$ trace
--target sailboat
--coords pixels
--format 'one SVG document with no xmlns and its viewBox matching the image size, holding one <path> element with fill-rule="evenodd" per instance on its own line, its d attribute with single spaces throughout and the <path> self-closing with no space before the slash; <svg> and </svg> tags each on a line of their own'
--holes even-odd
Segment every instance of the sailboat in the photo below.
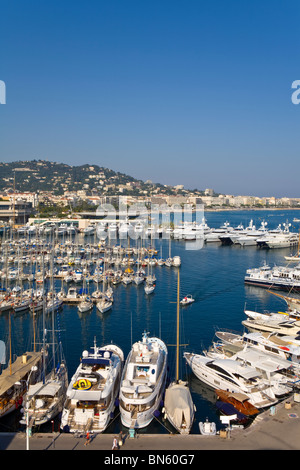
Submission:
<svg viewBox="0 0 300 470">
<path fill-rule="evenodd" d="M 26 424 L 26 420 L 25 416 L 28 412 L 30 426 L 39 426 L 49 421 L 59 414 L 62 410 L 68 383 L 67 374 L 67 366 L 63 359 L 53 369 L 46 378 L 46 379 L 29 386 L 25 401 L 24 414 L 24 418 L 19 422 L 22 424 Z"/>
<path fill-rule="evenodd" d="M 92 301 L 89 296 L 89 286 L 87 296 L 83 298 L 83 300 L 79 303 L 77 307 L 79 312 L 82 313 L 88 312 L 92 310 L 94 306 L 93 302 Z M 83 293 L 84 295 L 86 291 L 85 287 L 86 283 L 86 277 L 84 277 L 83 288 Z"/>
<path fill-rule="evenodd" d="M 180 329 L 179 320 L 179 288 L 180 284 L 179 271 L 178 272 L 178 283 L 177 306 L 177 333 L 176 356 L 176 379 L 168 387 L 165 392 L 164 408 L 166 417 L 169 421 L 180 434 L 189 434 L 194 420 L 195 409 L 187 382 L 179 380 L 179 333 Z"/>
<path fill-rule="evenodd" d="M 29 385 L 26 395 L 25 405 L 23 409 L 24 416 L 19 423 L 26 424 L 29 420 L 30 426 L 39 426 L 51 420 L 62 411 L 68 384 L 68 375 L 67 366 L 63 356 L 62 347 L 61 343 L 56 342 L 54 314 L 54 303 L 52 306 L 52 357 L 51 370 L 49 371 L 50 362 L 46 342 L 46 333 L 45 324 L 46 306 L 44 299 L 43 318 L 43 370 L 42 379 L 33 385 Z M 44 356 L 47 350 L 47 364 Z"/>
<path fill-rule="evenodd" d="M 96 304 L 96 308 L 102 313 L 104 313 L 112 308 L 113 302 L 111 297 L 109 297 L 105 291 L 106 276 L 105 263 L 105 259 L 104 262 L 104 271 L 103 282 L 102 286 L 103 288 L 101 297 L 97 300 Z"/>
<path fill-rule="evenodd" d="M 153 274 L 152 276 L 152 263 L 151 265 L 148 261 L 148 271 L 145 282 L 144 290 L 147 295 L 148 295 L 154 292 L 156 286 L 155 282 L 156 278 Z M 149 265 L 150 267 L 151 273 L 149 273 Z"/>
</svg>

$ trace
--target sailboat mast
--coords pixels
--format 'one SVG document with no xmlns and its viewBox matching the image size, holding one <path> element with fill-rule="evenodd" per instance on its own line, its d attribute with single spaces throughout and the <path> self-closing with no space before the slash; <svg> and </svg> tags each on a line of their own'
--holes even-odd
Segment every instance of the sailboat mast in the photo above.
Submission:
<svg viewBox="0 0 300 470">
<path fill-rule="evenodd" d="M 178 381 L 179 377 L 179 298 L 180 282 L 179 269 L 178 272 L 178 278 L 177 297 L 177 332 L 176 351 L 176 382 Z"/>
<path fill-rule="evenodd" d="M 54 278 L 53 280 L 54 272 L 54 257 L 53 248 L 52 246 L 51 257 L 51 274 L 50 272 L 51 278 L 51 291 L 52 307 L 51 311 L 52 317 L 52 346 L 53 366 L 53 373 L 55 373 L 55 333 L 54 308 L 55 297 L 54 294 Z"/>
<path fill-rule="evenodd" d="M 10 355 L 10 376 L 12 373 L 12 348 L 11 331 L 11 314 L 9 311 L 9 333 Z"/>
</svg>

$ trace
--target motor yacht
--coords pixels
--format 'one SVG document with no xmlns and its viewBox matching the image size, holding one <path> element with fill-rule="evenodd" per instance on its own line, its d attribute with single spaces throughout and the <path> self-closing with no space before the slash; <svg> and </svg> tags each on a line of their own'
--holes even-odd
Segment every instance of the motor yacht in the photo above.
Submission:
<svg viewBox="0 0 300 470">
<path fill-rule="evenodd" d="M 266 317 L 266 319 L 252 319 L 248 318 L 248 319 L 242 321 L 243 326 L 245 326 L 250 332 L 257 331 L 275 333 L 279 336 L 298 336 L 300 333 L 300 321 L 294 320 L 290 320 L 287 318 L 282 320 L 271 317 L 270 318 Z"/>
<path fill-rule="evenodd" d="M 267 385 L 272 385 L 274 393 L 277 398 L 283 398 L 292 391 L 294 385 L 298 382 L 299 378 L 296 374 L 299 373 L 299 369 L 298 365 L 294 365 L 288 360 L 284 358 L 280 358 L 265 352 L 246 346 L 232 355 L 232 352 L 225 347 L 213 345 L 215 346 L 207 353 L 207 357 L 217 359 L 219 358 L 224 359 L 229 358 L 233 361 L 236 361 L 243 365 L 248 365 L 255 368 L 262 376 L 262 381 Z"/>
<path fill-rule="evenodd" d="M 255 225 L 253 225 L 253 221 L 251 221 L 252 225 L 247 228 L 244 234 L 243 234 L 239 237 L 236 239 L 235 243 L 240 245 L 244 247 L 245 246 L 256 246 L 257 244 L 257 240 L 264 236 L 268 233 L 266 228 L 267 224 L 267 222 L 262 221 L 260 229 L 256 229 Z"/>
<path fill-rule="evenodd" d="M 226 222 L 219 228 L 213 229 L 209 232 L 205 234 L 204 239 L 206 243 L 217 242 L 221 242 L 220 236 L 222 236 L 231 232 L 233 229 L 228 222 Z"/>
<path fill-rule="evenodd" d="M 66 432 L 87 432 L 100 433 L 104 431 L 110 422 L 114 412 L 119 389 L 120 381 L 124 359 L 123 351 L 118 346 L 111 344 L 98 348 L 95 339 L 94 346 L 88 350 L 83 351 L 81 361 L 78 367 L 70 381 L 67 391 L 67 397 L 64 406 L 61 422 L 61 429 Z"/>
<path fill-rule="evenodd" d="M 257 246 L 264 248 L 282 248 L 294 246 L 298 244 L 299 238 L 298 233 L 290 232 L 290 226 L 292 225 L 287 222 L 283 224 L 283 230 L 280 224 L 275 230 L 269 231 L 267 235 L 257 240 Z"/>
<path fill-rule="evenodd" d="M 248 333 L 246 332 L 242 335 L 225 331 L 217 331 L 215 335 L 223 344 L 232 347 L 232 346 L 238 350 L 244 349 L 245 345 L 250 347 L 284 359 L 288 359 L 293 363 L 300 364 L 300 348 L 298 345 L 291 343 L 291 337 L 287 340 L 274 333 L 256 331 Z"/>
<path fill-rule="evenodd" d="M 155 411 L 159 410 L 165 388 L 167 375 L 167 363 L 168 353 L 166 345 L 161 339 L 154 337 L 149 337 L 149 333 L 144 332 L 142 340 L 134 343 L 125 363 L 121 384 L 119 399 L 120 399 L 119 406 L 122 424 L 128 428 L 135 428 L 139 429 L 148 426 L 153 419 Z"/>
<path fill-rule="evenodd" d="M 300 293 L 300 264 L 294 267 L 282 266 L 276 266 L 272 268 L 265 264 L 262 267 L 258 268 L 247 269 L 244 279 L 245 284 L 268 288 L 283 290 L 293 290 Z"/>
<path fill-rule="evenodd" d="M 229 391 L 235 393 L 240 392 L 246 394 L 249 398 L 249 402 L 258 409 L 268 407 L 278 402 L 274 392 L 273 387 L 264 383 L 262 375 L 254 368 L 229 359 L 213 359 L 203 355 L 185 352 L 184 357 L 191 369 L 198 379 L 215 389 L 220 389 Z"/>
</svg>

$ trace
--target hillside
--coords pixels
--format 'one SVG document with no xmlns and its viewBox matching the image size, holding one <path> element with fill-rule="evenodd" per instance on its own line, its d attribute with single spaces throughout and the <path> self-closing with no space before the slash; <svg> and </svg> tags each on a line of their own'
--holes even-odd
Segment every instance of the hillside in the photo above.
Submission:
<svg viewBox="0 0 300 470">
<path fill-rule="evenodd" d="M 79 166 L 72 166 L 62 163 L 51 162 L 42 160 L 20 161 L 8 163 L 0 163 L 0 191 L 13 189 L 14 174 L 15 172 L 15 188 L 20 192 L 29 191 L 33 192 L 40 191 L 53 191 L 57 194 L 62 194 L 66 191 L 75 191 L 85 189 L 88 191 L 99 191 L 105 185 L 125 185 L 130 182 L 135 186 L 142 187 L 144 183 L 124 174 L 96 165 L 91 165 L 87 164 Z"/>
<path fill-rule="evenodd" d="M 187 193 L 187 190 L 172 187 L 149 181 L 144 182 L 136 179 L 128 175 L 95 165 L 86 164 L 78 166 L 72 166 L 67 164 L 47 161 L 43 160 L 34 160 L 30 161 L 19 161 L 7 163 L 0 162 L 0 191 L 13 190 L 14 184 L 14 174 L 15 176 L 15 189 L 19 192 L 26 192 L 50 191 L 55 195 L 61 195 L 68 191 L 77 191 L 84 190 L 88 193 L 106 194 L 107 195 L 115 194 L 121 189 L 122 194 L 126 194 L 135 195 L 161 192 L 167 195 Z M 203 191 L 194 190 L 199 194 L 203 194 Z"/>
</svg>

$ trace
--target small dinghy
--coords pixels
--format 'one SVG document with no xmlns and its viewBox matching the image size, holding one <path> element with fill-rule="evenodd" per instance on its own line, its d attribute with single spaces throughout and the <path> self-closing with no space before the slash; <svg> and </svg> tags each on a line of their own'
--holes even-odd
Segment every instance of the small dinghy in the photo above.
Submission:
<svg viewBox="0 0 300 470">
<path fill-rule="evenodd" d="M 207 418 L 205 422 L 200 422 L 199 425 L 199 429 L 201 434 L 204 435 L 216 435 L 217 431 L 216 428 L 216 424 L 213 422 L 209 422 Z"/>
<path fill-rule="evenodd" d="M 184 297 L 180 302 L 181 305 L 188 305 L 194 302 L 195 301 L 191 295 L 188 295 Z"/>
</svg>

